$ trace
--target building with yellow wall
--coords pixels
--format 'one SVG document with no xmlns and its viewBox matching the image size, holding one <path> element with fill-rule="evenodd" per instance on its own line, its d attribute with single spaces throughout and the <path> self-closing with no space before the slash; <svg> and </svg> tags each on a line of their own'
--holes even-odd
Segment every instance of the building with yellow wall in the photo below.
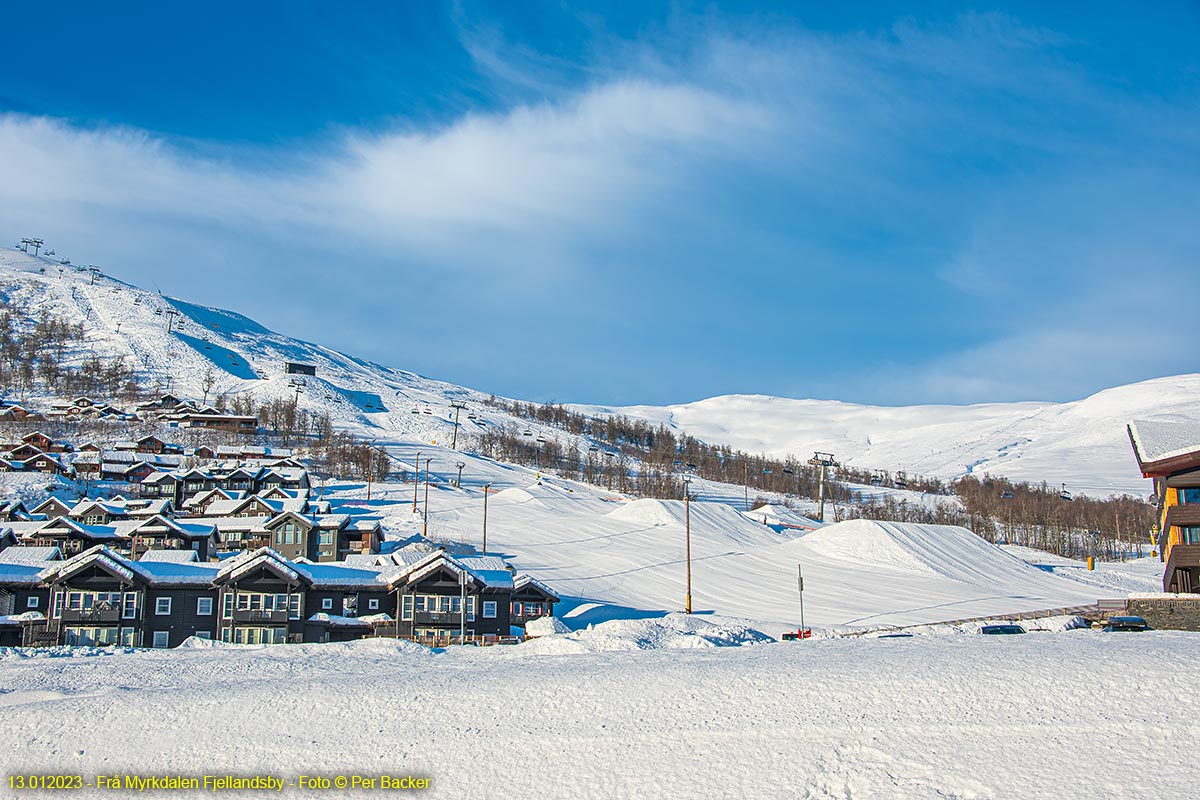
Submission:
<svg viewBox="0 0 1200 800">
<path fill-rule="evenodd" d="M 1159 510 L 1158 538 L 1159 554 L 1165 565 L 1163 585 L 1165 591 L 1187 593 L 1200 591 L 1200 422 L 1171 422 L 1136 420 L 1128 425 L 1129 436 L 1143 477 L 1153 479 Z"/>
</svg>

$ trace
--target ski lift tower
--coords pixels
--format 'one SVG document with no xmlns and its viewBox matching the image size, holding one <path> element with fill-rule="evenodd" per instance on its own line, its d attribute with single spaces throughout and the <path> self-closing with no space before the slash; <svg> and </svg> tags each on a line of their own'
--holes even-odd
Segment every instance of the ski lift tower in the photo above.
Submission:
<svg viewBox="0 0 1200 800">
<path fill-rule="evenodd" d="M 454 424 L 451 449 L 456 449 L 457 438 L 457 434 L 459 426 L 459 417 L 460 411 L 468 407 L 462 402 L 455 401 L 450 404 L 454 411 Z"/>
<path fill-rule="evenodd" d="M 824 523 L 824 511 L 825 493 L 829 470 L 841 466 L 835 459 L 833 454 L 817 451 L 807 464 L 820 468 L 818 491 L 818 520 Z"/>
</svg>

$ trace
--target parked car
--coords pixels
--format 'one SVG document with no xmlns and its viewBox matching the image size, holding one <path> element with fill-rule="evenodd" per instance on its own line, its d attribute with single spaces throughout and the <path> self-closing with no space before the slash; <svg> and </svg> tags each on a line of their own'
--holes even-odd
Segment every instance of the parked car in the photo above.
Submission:
<svg viewBox="0 0 1200 800">
<path fill-rule="evenodd" d="M 1150 626 L 1144 619 L 1138 616 L 1114 616 L 1108 618 L 1107 623 L 1103 629 L 1106 632 L 1137 632 L 1151 630 Z"/>
<path fill-rule="evenodd" d="M 1020 624 L 992 624 L 990 625 L 985 625 L 980 628 L 980 633 L 986 635 L 1007 635 L 1024 634 L 1027 632 Z"/>
</svg>

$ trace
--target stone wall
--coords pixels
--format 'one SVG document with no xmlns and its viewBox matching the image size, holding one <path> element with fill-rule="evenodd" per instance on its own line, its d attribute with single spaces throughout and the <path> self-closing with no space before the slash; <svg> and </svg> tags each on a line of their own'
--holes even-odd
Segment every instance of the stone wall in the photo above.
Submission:
<svg viewBox="0 0 1200 800">
<path fill-rule="evenodd" d="M 1153 629 L 1200 631 L 1200 594 L 1182 595 L 1163 594 L 1161 595 L 1136 595 L 1129 597 L 1126 614 L 1143 617 Z"/>
</svg>

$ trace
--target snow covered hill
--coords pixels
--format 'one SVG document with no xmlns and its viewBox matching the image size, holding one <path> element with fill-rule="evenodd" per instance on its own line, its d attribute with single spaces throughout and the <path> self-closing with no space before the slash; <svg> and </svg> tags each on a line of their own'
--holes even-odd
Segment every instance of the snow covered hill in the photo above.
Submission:
<svg viewBox="0 0 1200 800">
<path fill-rule="evenodd" d="M 88 270 L 13 250 L 0 250 L 0 294 L 6 302 L 20 302 L 32 309 L 49 308 L 72 323 L 85 323 L 87 347 L 76 355 L 77 362 L 94 352 L 105 358 L 124 357 L 144 381 L 155 381 L 179 396 L 203 398 L 205 376 L 211 374 L 216 381 L 206 396 L 211 404 L 218 395 L 252 394 L 259 404 L 277 398 L 293 399 L 300 382 L 299 406 L 314 413 L 329 412 L 335 423 L 369 437 L 409 437 L 428 442 L 451 438 L 453 426 L 448 403 L 459 401 L 472 403 L 471 417 L 462 414 L 460 436 L 488 425 L 510 421 L 510 417 L 483 409 L 481 393 L 365 361 L 316 344 L 280 335 L 235 312 L 205 307 L 141 289 L 101 273 L 94 279 Z M 285 374 L 285 362 L 301 362 L 316 366 L 316 377 Z"/>
<path fill-rule="evenodd" d="M 886 407 L 751 395 L 729 395 L 681 405 L 620 407 L 574 406 L 587 413 L 618 413 L 662 423 L 711 443 L 727 444 L 749 452 L 806 457 L 814 450 L 832 451 L 846 464 L 945 477 L 989 473 L 1032 482 L 1066 483 L 1072 491 L 1100 496 L 1116 492 L 1146 494 L 1149 484 L 1138 475 L 1124 428 L 1129 419 L 1200 420 L 1200 373 L 1159 379 L 1106 390 L 1083 400 L 1066 403 L 1002 403 L 967 406 Z M 354 358 L 322 346 L 280 335 L 237 313 L 200 306 L 137 288 L 101 273 L 94 281 L 87 270 L 13 250 L 0 250 L 0 286 L 6 298 L 53 309 L 72 320 L 86 322 L 89 348 L 105 356 L 123 355 L 141 371 L 179 394 L 201 397 L 206 373 L 217 379 L 208 397 L 250 392 L 260 401 L 295 397 L 294 377 L 284 373 L 284 362 L 301 361 L 317 366 L 317 377 L 305 377 L 298 404 L 304 409 L 329 413 L 336 423 L 372 438 L 444 443 L 452 434 L 450 402 L 471 404 L 459 436 L 467 436 L 490 425 L 513 424 L 565 440 L 561 432 L 525 423 L 482 405 L 485 393 Z"/>
<path fill-rule="evenodd" d="M 1101 497 L 1114 493 L 1147 494 L 1150 485 L 1138 474 L 1125 427 L 1134 418 L 1175 421 L 1200 420 L 1200 373 L 1155 379 L 1102 391 L 1082 400 L 1063 403 L 1020 402 L 956 406 L 883 407 L 817 400 L 798 400 L 758 395 L 727 395 L 682 405 L 617 407 L 575 406 L 582 413 L 614 413 L 661 423 L 709 443 L 724 444 L 752 453 L 808 458 L 814 450 L 832 452 L 844 463 L 949 478 L 970 474 L 989 474 L 1031 482 L 1066 483 L 1072 491 Z"/>
</svg>

